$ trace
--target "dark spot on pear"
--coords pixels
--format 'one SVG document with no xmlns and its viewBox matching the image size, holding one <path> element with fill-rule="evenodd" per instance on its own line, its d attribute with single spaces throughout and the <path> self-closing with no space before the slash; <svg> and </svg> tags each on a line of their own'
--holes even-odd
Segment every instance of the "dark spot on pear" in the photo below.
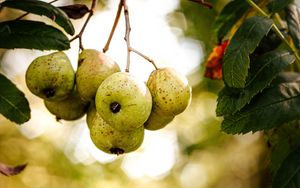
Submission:
<svg viewBox="0 0 300 188">
<path fill-rule="evenodd" d="M 116 113 L 118 113 L 121 109 L 121 105 L 117 102 L 113 102 L 110 104 L 110 108 L 111 112 Z"/>
<path fill-rule="evenodd" d="M 124 153 L 124 150 L 119 148 L 111 148 L 110 151 L 113 155 L 114 154 L 119 155 Z"/>
<path fill-rule="evenodd" d="M 47 88 L 42 91 L 43 93 L 46 97 L 47 98 L 53 97 L 55 94 L 55 90 L 52 88 Z"/>
</svg>

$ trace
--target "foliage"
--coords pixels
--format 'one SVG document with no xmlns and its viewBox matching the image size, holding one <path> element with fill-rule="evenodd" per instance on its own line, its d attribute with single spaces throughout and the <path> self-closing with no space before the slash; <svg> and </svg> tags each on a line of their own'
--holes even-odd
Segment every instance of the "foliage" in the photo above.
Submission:
<svg viewBox="0 0 300 188">
<path fill-rule="evenodd" d="M 297 187 L 298 178 L 299 160 L 299 142 L 293 140 L 294 145 L 291 146 L 282 135 L 281 125 L 290 126 L 287 137 L 296 138 L 298 127 L 292 125 L 288 122 L 297 122 L 300 118 L 300 112 L 299 108 L 300 104 L 300 87 L 298 70 L 300 59 L 298 54 L 300 35 L 299 9 L 290 1 L 275 0 L 269 1 L 258 1 L 248 0 L 243 2 L 237 1 L 232 1 L 225 6 L 215 21 L 215 33 L 217 41 L 229 40 L 229 44 L 221 58 L 222 64 L 222 76 L 225 86 L 218 94 L 216 114 L 223 117 L 222 130 L 229 134 L 242 134 L 259 131 L 272 132 L 272 134 L 266 134 L 269 140 L 277 138 L 276 144 L 271 145 L 272 157 L 271 166 L 273 177 L 273 186 L 278 188 L 289 187 Z M 279 26 L 275 25 L 278 23 L 284 23 Z M 283 41 L 284 45 L 280 45 Z M 291 72 L 283 73 L 287 71 Z"/>
</svg>

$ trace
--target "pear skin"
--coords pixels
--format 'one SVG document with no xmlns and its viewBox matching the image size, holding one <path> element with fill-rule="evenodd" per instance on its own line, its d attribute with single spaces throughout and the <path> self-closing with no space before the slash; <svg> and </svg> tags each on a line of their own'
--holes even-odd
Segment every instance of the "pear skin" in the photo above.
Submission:
<svg viewBox="0 0 300 188">
<path fill-rule="evenodd" d="M 55 52 L 48 55 L 41 56 L 37 58 L 31 63 L 26 72 L 26 84 L 30 91 L 37 96 L 43 99 L 51 101 L 59 101 L 64 99 L 68 97 L 68 95 L 72 92 L 74 85 L 75 77 L 75 73 L 69 59 L 64 52 Z"/>
<path fill-rule="evenodd" d="M 106 122 L 116 129 L 120 131 L 130 131 L 141 127 L 148 118 L 151 112 L 152 104 L 152 98 L 150 93 L 148 89 L 144 83 L 135 77 L 128 73 L 124 72 L 119 72 L 113 74 L 106 79 L 102 83 L 99 87 L 97 91 L 95 100 L 96 106 L 97 111 Z"/>
<path fill-rule="evenodd" d="M 147 85 L 150 91 L 153 98 L 153 106 L 158 109 L 163 114 L 167 116 L 174 116 L 184 111 L 190 103 L 191 99 L 191 88 L 188 83 L 187 79 L 182 75 L 172 68 L 160 68 L 162 69 L 154 70 L 151 74 L 147 82 Z"/>
<path fill-rule="evenodd" d="M 109 154 L 118 154 L 116 155 L 127 153 L 135 150 L 139 148 L 143 141 L 144 137 L 144 128 L 140 127 L 132 131 L 118 131 L 112 127 L 102 119 L 99 113 L 97 113 L 95 106 L 91 105 L 87 114 L 87 122 L 90 129 L 90 135 L 92 140 L 96 147 L 105 152 Z"/>
<path fill-rule="evenodd" d="M 61 101 L 48 101 L 44 100 L 44 103 L 49 112 L 56 116 L 57 119 L 70 120 L 76 120 L 82 117 L 86 112 L 88 107 L 88 103 L 84 101 L 82 101 L 79 95 L 75 89 L 74 90 L 70 95 L 69 97 Z"/>
<path fill-rule="evenodd" d="M 85 49 L 80 53 L 78 61 L 78 68 L 76 72 L 76 84 L 79 94 L 83 100 L 88 101 L 94 100 L 95 95 L 97 90 L 99 86 L 107 77 L 116 72 L 120 72 L 120 69 L 117 63 L 110 58 L 110 57 L 103 53 L 93 49 Z"/>
</svg>

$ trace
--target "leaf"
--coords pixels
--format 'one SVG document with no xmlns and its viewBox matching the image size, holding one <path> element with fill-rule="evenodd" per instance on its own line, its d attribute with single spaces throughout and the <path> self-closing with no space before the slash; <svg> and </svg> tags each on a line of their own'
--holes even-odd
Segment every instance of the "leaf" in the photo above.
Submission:
<svg viewBox="0 0 300 188">
<path fill-rule="evenodd" d="M 89 12 L 89 8 L 86 5 L 82 4 L 75 4 L 71 5 L 58 7 L 59 8 L 62 10 L 67 14 L 69 18 L 74 19 L 78 19 L 82 18 L 85 14 Z"/>
<path fill-rule="evenodd" d="M 279 126 L 286 122 L 295 120 L 300 119 L 300 81 L 295 81 L 293 82 L 286 82 L 275 85 L 273 87 L 265 89 L 262 93 L 256 96 L 251 102 L 251 103 L 241 110 L 233 115 L 225 115 L 222 124 L 222 130 L 228 133 L 234 134 L 239 133 L 256 132 L 254 131 L 264 130 Z"/>
<path fill-rule="evenodd" d="M 17 20 L 15 21 L 8 21 L 0 23 L 0 48 L 4 48 L 8 49 L 19 48 L 35 49 L 44 50 L 65 50 L 70 48 L 70 43 L 68 38 L 59 30 L 53 27 L 47 25 L 41 22 L 38 22 L 26 20 Z"/>
<path fill-rule="evenodd" d="M 273 178 L 276 173 L 280 167 L 280 166 L 284 160 L 289 154 L 292 151 L 298 147 L 300 143 L 300 129 L 299 125 L 300 125 L 298 121 L 293 121 L 284 124 L 276 129 L 272 129 L 268 131 L 265 131 L 265 135 L 268 141 L 268 144 L 271 150 L 271 161 L 270 168 Z"/>
<path fill-rule="evenodd" d="M 287 51 L 283 50 L 274 50 L 263 55 L 253 62 L 251 62 L 251 66 L 249 72 L 249 76 L 250 78 L 247 83 L 245 88 L 237 92 L 236 91 L 230 91 L 231 88 L 225 86 L 219 94 L 217 107 L 216 112 L 218 116 L 233 114 L 242 109 L 246 104 L 250 102 L 252 98 L 268 86 L 275 77 L 284 69 L 290 64 L 294 62 L 295 60 L 294 56 Z"/>
<path fill-rule="evenodd" d="M 224 63 L 223 68 L 223 78 L 225 82 L 229 87 L 238 88 L 244 88 L 245 86 L 247 76 L 250 62 L 249 56 L 255 49 L 258 45 L 262 38 L 268 33 L 271 28 L 273 23 L 270 19 L 258 16 L 254 16 L 244 22 L 237 31 L 231 40 L 227 48 L 223 59 Z"/>
<path fill-rule="evenodd" d="M 46 16 L 55 22 L 65 30 L 68 34 L 73 35 L 75 32 L 74 28 L 71 22 L 68 17 L 63 11 L 49 3 L 37 0 L 7 0 L 3 2 L 0 6 L 23 10 L 24 11 L 35 14 L 42 15 Z"/>
<path fill-rule="evenodd" d="M 274 0 L 270 2 L 267 7 L 269 8 L 270 12 L 278 12 L 282 10 L 289 4 L 293 2 L 293 0 Z"/>
<path fill-rule="evenodd" d="M 244 14 L 249 8 L 249 6 L 247 2 L 246 1 L 234 0 L 225 5 L 225 6 L 217 17 L 213 25 L 213 28 L 216 33 L 218 41 L 221 41 L 235 24 Z"/>
<path fill-rule="evenodd" d="M 282 163 L 280 167 L 274 177 L 273 182 L 273 188 L 298 188 L 300 185 L 300 146 L 298 146 L 295 150 L 290 153 Z"/>
<path fill-rule="evenodd" d="M 4 75 L 0 74 L 0 113 L 10 120 L 19 124 L 21 124 L 29 120 L 30 118 L 30 111 L 29 104 L 23 93 L 19 90 L 17 88 L 11 81 L 4 76 Z"/>
<path fill-rule="evenodd" d="M 5 164 L 1 163 L 0 164 L 0 173 L 6 176 L 11 176 L 16 175 L 20 173 L 24 170 L 27 165 L 27 164 L 20 165 L 13 167 L 11 167 Z"/>
<path fill-rule="evenodd" d="M 285 9 L 286 14 L 286 18 L 289 31 L 293 40 L 295 47 L 299 49 L 300 47 L 300 12 L 296 5 L 291 4 Z"/>
</svg>

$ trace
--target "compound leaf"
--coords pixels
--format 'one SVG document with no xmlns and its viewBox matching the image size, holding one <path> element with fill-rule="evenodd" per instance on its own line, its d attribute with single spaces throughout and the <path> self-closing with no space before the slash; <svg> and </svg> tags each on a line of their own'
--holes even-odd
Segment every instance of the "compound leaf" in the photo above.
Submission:
<svg viewBox="0 0 300 188">
<path fill-rule="evenodd" d="M 294 56 L 287 51 L 283 50 L 274 50 L 263 55 L 251 62 L 251 66 L 249 72 L 249 80 L 248 80 L 245 88 L 237 91 L 236 90 L 232 91 L 229 87 L 225 86 L 219 94 L 217 107 L 216 112 L 218 116 L 233 114 L 242 109 L 245 105 L 249 103 L 253 97 L 266 88 L 277 75 L 290 64 L 294 62 L 295 60 Z"/>
<path fill-rule="evenodd" d="M 232 115 L 225 115 L 222 124 L 222 130 L 228 133 L 234 134 L 239 133 L 247 133 L 251 131 L 254 132 L 256 131 L 269 129 L 278 126 L 282 125 L 284 123 L 295 120 L 300 119 L 300 81 L 294 81 L 292 82 L 286 82 L 275 84 L 271 87 L 266 89 L 252 100 L 249 105 L 247 105 L 240 111 Z"/>
<path fill-rule="evenodd" d="M 227 48 L 223 59 L 224 63 L 223 68 L 223 77 L 225 82 L 229 87 L 238 88 L 244 88 L 246 83 L 246 79 L 248 75 L 248 71 L 250 64 L 250 60 L 249 56 L 255 49 L 258 45 L 262 38 L 268 33 L 271 28 L 273 23 L 270 19 L 258 16 L 254 16 L 243 23 L 234 35 L 229 44 Z"/>
</svg>

